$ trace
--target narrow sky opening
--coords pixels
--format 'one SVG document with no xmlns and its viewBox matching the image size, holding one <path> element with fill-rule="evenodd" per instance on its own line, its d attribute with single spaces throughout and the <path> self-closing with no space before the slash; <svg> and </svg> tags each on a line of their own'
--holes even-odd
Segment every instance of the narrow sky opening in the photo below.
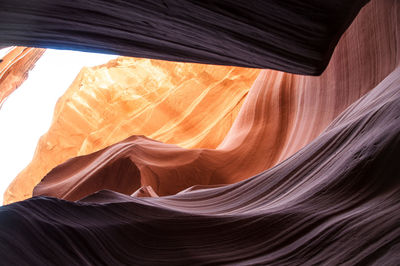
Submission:
<svg viewBox="0 0 400 266">
<path fill-rule="evenodd" d="M 4 192 L 10 183 L 31 161 L 39 139 L 50 127 L 52 117 L 56 102 L 64 93 L 84 66 L 93 66 L 103 64 L 117 57 L 114 55 L 110 55 L 80 52 L 76 51 L 54 50 L 48 49 L 38 61 L 32 71 L 30 71 L 28 79 L 15 91 L 6 99 L 0 110 L 0 160 L 1 164 L 0 183 L 0 205 L 2 205 Z M 7 48 L 0 50 L 0 52 L 5 51 Z"/>
</svg>

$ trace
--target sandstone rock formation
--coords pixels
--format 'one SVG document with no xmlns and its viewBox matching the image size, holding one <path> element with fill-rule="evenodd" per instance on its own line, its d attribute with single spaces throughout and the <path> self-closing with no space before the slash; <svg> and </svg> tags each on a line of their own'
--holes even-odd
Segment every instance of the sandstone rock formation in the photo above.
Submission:
<svg viewBox="0 0 400 266">
<path fill-rule="evenodd" d="M 235 182 L 256 174 L 284 160 L 314 139 L 345 108 L 372 88 L 393 69 L 396 62 L 395 34 L 387 35 L 386 31 L 395 33 L 396 29 L 391 17 L 384 14 L 389 3 L 379 5 L 374 3 L 364 10 L 345 34 L 339 44 L 328 68 L 321 77 L 311 77 L 263 70 L 254 86 L 245 106 L 230 132 L 217 150 L 193 151 L 179 150 L 179 156 L 197 159 L 192 162 L 186 162 L 178 169 L 171 157 L 169 149 L 160 148 L 161 154 L 152 159 L 152 147 L 146 160 L 138 158 L 135 164 L 140 164 L 139 168 L 145 168 L 140 175 L 141 181 L 134 184 L 150 185 L 160 195 L 174 194 L 183 189 L 198 184 L 206 185 Z M 142 93 L 143 89 L 131 84 L 144 84 L 153 71 L 164 69 L 164 76 L 177 77 L 181 64 L 145 60 L 139 61 L 125 58 L 98 68 L 83 70 L 57 107 L 52 128 L 41 140 L 32 163 L 15 179 L 4 195 L 5 204 L 30 197 L 34 186 L 54 167 L 72 157 L 96 151 L 134 134 L 143 134 L 150 138 L 187 148 L 213 148 L 222 140 L 234 119 L 226 116 L 234 105 L 238 111 L 237 103 L 245 94 L 230 95 L 230 91 L 245 88 L 228 76 L 231 83 L 225 86 L 231 90 L 217 96 L 225 102 L 221 104 L 211 98 L 217 90 L 209 94 L 194 111 L 194 115 L 190 116 L 176 124 L 183 116 L 176 116 L 175 120 L 169 114 L 166 125 L 158 117 L 166 115 L 164 104 L 155 109 L 142 98 L 127 101 L 123 89 L 137 90 L 133 97 Z M 189 93 L 188 88 L 194 87 L 189 83 L 182 83 L 183 76 L 172 81 L 170 89 L 176 90 L 167 98 L 180 103 L 181 110 L 197 104 L 195 95 L 201 92 L 202 87 L 197 87 L 197 92 Z M 184 80 L 203 83 L 205 88 L 214 81 L 219 83 L 224 71 L 211 78 L 196 65 L 192 65 L 182 72 L 202 73 L 197 76 L 187 76 Z M 210 108 L 208 112 L 213 112 L 214 122 L 204 120 L 201 105 L 209 107 L 207 102 L 213 102 L 221 111 Z M 53 185 L 51 192 L 39 188 L 36 192 L 61 197 Z M 133 79 L 121 77 L 134 67 L 138 70 L 131 73 Z M 206 165 L 204 169 L 192 173 L 191 166 Z M 155 84 L 154 90 L 162 90 L 169 85 Z M 254 72 L 242 72 L 249 77 L 246 84 L 252 80 Z M 169 169 L 158 170 L 160 159 Z M 138 106 L 145 106 L 147 112 L 133 110 Z M 59 183 L 63 192 L 71 189 L 63 183 Z M 371 52 L 375 50 L 387 50 L 383 55 Z M 224 161 L 236 163 L 225 167 L 221 165 Z M 222 117 L 229 122 L 215 123 Z M 119 84 L 108 79 L 110 73 Z M 100 95 L 95 101 L 90 94 Z M 119 118 L 122 122 L 114 119 L 122 114 L 126 117 Z M 89 189 L 94 193 L 98 186 Z M 67 199 L 79 199 L 80 195 Z M 202 130 L 212 125 L 213 129 Z M 359 47 L 354 51 L 348 47 Z M 202 155 L 180 155 L 193 153 Z M 79 175 L 74 180 L 81 180 Z M 225 95 L 234 96 L 228 99 Z M 236 71 L 251 71 L 242 69 Z M 221 91 L 226 89 L 221 85 Z M 160 177 L 166 180 L 161 182 Z"/>
<path fill-rule="evenodd" d="M 101 66 L 83 69 L 67 91 L 58 101 L 50 129 L 39 141 L 33 160 L 16 178 L 10 185 L 4 197 L 5 204 L 31 197 L 33 188 L 50 170 L 68 159 L 97 151 L 135 134 L 145 135 L 153 139 L 167 143 L 172 143 L 187 148 L 215 148 L 223 139 L 234 121 L 251 86 L 260 70 L 234 67 L 169 62 L 154 60 L 121 57 Z"/>
<path fill-rule="evenodd" d="M 40 196 L 0 207 L 0 256 L 6 264 L 23 264 L 27 262 L 39 264 L 174 265 L 394 265 L 400 264 L 400 165 L 397 160 L 400 156 L 400 4 L 398 0 L 373 0 L 364 7 L 338 44 L 326 71 L 319 77 L 302 76 L 273 70 L 262 70 L 253 85 L 232 127 L 220 145 L 214 149 L 188 149 L 135 135 L 97 152 L 71 159 L 53 169 L 34 189 L 34 194 Z M 347 5 L 360 4 L 356 1 L 343 2 L 339 0 L 322 2 L 306 1 L 299 4 L 295 1 L 264 1 L 274 11 L 282 7 L 300 12 L 287 24 L 268 18 L 287 32 L 304 37 L 304 43 L 289 42 L 288 46 L 303 48 L 313 41 L 306 32 L 320 30 L 298 27 L 305 18 L 317 21 L 334 6 L 339 10 Z M 244 21 L 246 12 L 257 10 L 249 4 L 242 14 L 233 8 L 228 10 Z M 283 67 L 288 62 L 277 55 L 276 62 Z M 270 45 L 265 50 L 280 55 Z M 316 10 L 325 12 L 315 18 Z M 273 46 L 274 38 L 265 41 Z M 346 18 L 337 22 L 350 21 L 347 13 Z M 169 50 L 158 53 L 174 54 Z M 91 45 L 99 44 L 92 40 Z"/>
<path fill-rule="evenodd" d="M 0 209 L 0 252 L 4 263 L 23 263 L 27 261 L 42 264 L 56 262 L 60 264 L 105 264 L 110 265 L 129 264 L 152 265 L 217 264 L 272 265 L 293 264 L 297 265 L 334 264 L 356 265 L 381 264 L 395 265 L 399 263 L 400 233 L 398 226 L 400 218 L 400 187 L 399 178 L 400 166 L 397 161 L 400 155 L 400 69 L 399 67 L 373 90 L 346 110 L 311 144 L 281 164 L 250 179 L 228 186 L 184 193 L 169 197 L 151 198 L 138 198 L 103 190 L 76 203 L 47 197 L 37 197 L 18 203 L 8 205 Z"/>
<path fill-rule="evenodd" d="M 46 195 L 71 200 L 76 200 L 102 189 L 109 189 L 131 195 L 141 186 L 151 186 L 157 195 L 163 196 L 174 194 L 191 186 L 202 185 L 231 184 L 255 175 L 281 162 L 312 141 L 347 107 L 371 89 L 394 69 L 398 62 L 396 45 L 399 35 L 395 26 L 396 14 L 393 10 L 390 17 L 385 11 L 392 6 L 388 3 L 380 4 L 374 1 L 362 12 L 340 41 L 329 66 L 324 74 L 319 77 L 302 76 L 270 70 L 261 72 L 254 84 L 230 131 L 221 144 L 215 149 L 184 149 L 175 145 L 161 143 L 145 137 L 134 136 L 95 154 L 75 158 L 50 171 L 34 190 L 33 195 Z M 120 170 L 103 174 L 102 166 L 120 169 L 131 168 L 136 170 L 130 176 L 129 186 L 120 180 Z M 20 183 L 28 184 L 32 182 L 30 176 L 24 173 L 18 177 Z M 374 49 L 378 47 L 386 52 L 382 55 L 373 53 Z M 21 186 L 14 183 L 10 189 L 21 191 Z M 359 47 L 356 52 L 348 49 L 353 46 Z M 396 33 L 387 37 L 386 30 Z M 28 173 L 35 172 L 29 168 Z"/>
<path fill-rule="evenodd" d="M 369 0 L 327 0 L 323 1 L 307 0 L 267 0 L 228 0 L 206 1 L 168 0 L 120 1 L 98 0 L 77 1 L 63 0 L 2 0 L 0 8 L 0 45 L 18 45 L 104 52 L 136 57 L 190 62 L 276 69 L 299 74 L 321 74 L 328 63 L 337 41 L 361 8 Z"/>
<path fill-rule="evenodd" d="M 36 48 L 18 47 L 12 47 L 6 55 L 2 59 L 0 63 L 0 107 L 4 102 L 9 95 L 15 90 L 27 79 L 29 71 L 33 68 L 38 59 L 43 55 L 45 49 Z"/>
</svg>

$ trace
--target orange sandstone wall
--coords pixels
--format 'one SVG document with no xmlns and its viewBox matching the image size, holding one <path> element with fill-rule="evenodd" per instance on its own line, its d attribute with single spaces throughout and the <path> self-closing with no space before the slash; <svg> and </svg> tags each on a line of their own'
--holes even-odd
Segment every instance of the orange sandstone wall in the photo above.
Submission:
<svg viewBox="0 0 400 266">
<path fill-rule="evenodd" d="M 302 76 L 271 70 L 262 71 L 253 85 L 230 131 L 222 143 L 215 149 L 184 149 L 176 145 L 162 143 L 140 136 L 134 136 L 89 156 L 78 157 L 59 166 L 49 173 L 34 190 L 34 195 L 48 195 L 71 200 L 76 200 L 102 189 L 109 189 L 126 194 L 143 195 L 170 195 L 192 186 L 226 184 L 237 182 L 257 174 L 281 162 L 312 141 L 346 108 L 366 93 L 371 90 L 384 78 L 395 69 L 399 59 L 397 47 L 399 42 L 398 21 L 396 1 L 373 1 L 365 7 L 339 43 L 326 72 L 319 77 Z M 128 179 L 120 179 L 121 175 L 106 174 L 100 169 L 114 169 L 114 172 L 132 172 Z M 386 53 L 375 53 L 377 47 Z M 393 32 L 393 35 L 386 36 L 385 31 Z M 155 193 L 148 193 L 149 185 Z M 136 193 L 140 186 L 146 187 Z M 357 47 L 354 51 L 348 47 Z"/>
<path fill-rule="evenodd" d="M 83 69 L 64 95 L 57 103 L 52 124 L 48 132 L 41 137 L 32 162 L 19 174 L 6 191 L 5 198 L 6 203 L 30 197 L 34 186 L 54 167 L 73 157 L 94 152 L 124 139 L 134 134 L 145 135 L 153 139 L 167 143 L 172 143 L 187 148 L 215 148 L 223 139 L 233 123 L 250 88 L 260 70 L 235 67 L 170 62 L 146 59 L 121 57 L 104 65 Z"/>
<path fill-rule="evenodd" d="M 50 172 L 35 189 L 34 195 L 49 195 L 74 200 L 100 189 L 108 188 L 128 194 L 133 193 L 139 186 L 151 186 L 156 194 L 163 195 L 173 194 L 194 185 L 206 185 L 225 184 L 243 180 L 275 165 L 293 154 L 317 137 L 343 110 L 371 89 L 396 67 L 398 60 L 398 13 L 396 0 L 372 1 L 361 12 L 339 42 L 331 61 L 323 75 L 316 77 L 296 75 L 270 70 L 262 71 L 255 82 L 237 118 L 225 139 L 216 149 L 194 149 L 188 150 L 176 145 L 162 143 L 143 137 L 133 137 L 98 153 L 85 157 L 76 158 Z M 37 168 L 47 164 L 45 160 L 31 168 L 32 164 L 19 175 L 10 186 L 5 195 L 6 202 L 10 202 L 28 197 L 33 187 L 46 172 L 43 168 L 40 175 L 32 176 Z M 111 169 L 133 168 L 130 185 L 119 186 L 115 178 L 97 170 L 108 165 Z M 71 150 L 82 150 L 96 142 L 96 138 L 88 138 L 87 144 L 70 145 L 63 148 L 61 154 L 67 154 Z M 150 123 L 148 124 L 156 130 L 147 134 L 142 126 L 140 132 L 130 131 L 126 135 L 144 134 L 151 138 L 169 142 L 151 135 L 160 130 Z M 187 128 L 198 127 L 202 120 L 187 119 Z M 182 110 L 187 110 L 190 101 L 184 101 L 182 97 L 177 103 L 183 104 Z M 45 154 L 39 145 L 36 157 L 41 158 Z M 99 138 L 99 143 L 104 141 L 104 147 L 111 143 L 105 138 Z M 147 120 L 142 116 L 136 116 L 140 124 Z M 49 149 L 58 149 L 50 141 Z M 78 152 L 70 153 L 70 157 L 77 156 Z M 202 110 L 200 117 L 206 117 Z M 379 54 L 375 51 L 386 51 Z M 124 90 L 118 89 L 119 94 Z M 78 134 L 75 139 L 80 139 Z M 107 117 L 106 112 L 102 116 Z"/>
<path fill-rule="evenodd" d="M 14 47 L 5 55 L 0 63 L 0 107 L 4 102 L 9 95 L 15 90 L 27 79 L 29 71 L 33 68 L 38 59 L 42 56 L 46 49 L 37 48 L 19 47 Z"/>
</svg>

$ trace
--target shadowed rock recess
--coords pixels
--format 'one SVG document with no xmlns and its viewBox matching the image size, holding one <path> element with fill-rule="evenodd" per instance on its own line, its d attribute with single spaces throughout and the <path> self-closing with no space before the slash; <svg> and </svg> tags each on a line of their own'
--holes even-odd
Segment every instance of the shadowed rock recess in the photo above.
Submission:
<svg viewBox="0 0 400 266">
<path fill-rule="evenodd" d="M 2 0 L 0 4 L 0 45 L 17 45 L 105 52 L 137 57 L 179 61 L 275 69 L 300 74 L 320 74 L 326 66 L 337 42 L 343 32 L 367 0 L 327 0 L 323 1 L 307 0 L 300 1 L 294 0 L 220 0 L 216 1 L 174 0 L 139 0 L 129 1 L 89 0 L 85 1 L 75 0 Z"/>
<path fill-rule="evenodd" d="M 32 1 L 22 4 L 17 1 L 3 1 L 4 9 L 0 8 L 0 44 L 26 45 L 113 52 L 125 55 L 191 62 L 269 68 L 257 72 L 247 69 L 238 70 L 245 77 L 224 75 L 226 89 L 232 90 L 235 80 L 242 80 L 240 89 L 246 97 L 242 105 L 239 97 L 210 97 L 221 103 L 220 109 L 210 109 L 199 104 L 198 97 L 188 96 L 186 105 L 204 114 L 206 122 L 221 121 L 220 110 L 241 104 L 240 111 L 227 113 L 235 117 L 234 122 L 214 122 L 219 145 L 204 125 L 193 131 L 195 115 L 186 116 L 185 107 L 171 118 L 173 122 L 140 120 L 139 116 L 128 116 L 135 121 L 146 121 L 146 136 L 134 135 L 111 145 L 107 142 L 114 133 L 108 131 L 102 147 L 98 127 L 93 127 L 93 136 L 72 148 L 96 152 L 70 159 L 54 168 L 42 178 L 22 172 L 5 193 L 6 203 L 24 199 L 30 190 L 35 197 L 0 207 L 0 259 L 6 265 L 267 265 L 394 265 L 400 264 L 400 10 L 400 0 L 358 1 L 140 1 L 92 1 Z M 103 67 L 109 74 L 119 62 L 140 60 L 121 58 Z M 104 83 L 94 80 L 95 86 L 84 88 L 85 93 L 94 95 Z M 242 85 L 258 74 L 248 93 Z M 93 108 L 88 100 L 87 107 L 79 109 L 82 116 Z M 67 92 L 60 102 L 71 102 L 74 98 Z M 174 128 L 178 125 L 188 130 L 188 135 Z M 183 86 L 182 94 L 197 91 Z M 209 94 L 209 83 L 200 82 Z M 172 92 L 171 101 L 181 94 Z M 66 152 L 68 147 L 60 147 L 59 153 Z M 159 83 L 153 91 L 163 91 Z M 318 77 L 299 74 L 318 74 L 325 69 Z M 174 139 L 169 132 L 180 132 Z M 179 121 L 179 116 L 194 118 Z M 156 105 L 149 104 L 150 109 L 158 110 Z M 190 144 L 185 147 L 178 139 Z M 162 135 L 165 139 L 153 140 Z"/>
</svg>

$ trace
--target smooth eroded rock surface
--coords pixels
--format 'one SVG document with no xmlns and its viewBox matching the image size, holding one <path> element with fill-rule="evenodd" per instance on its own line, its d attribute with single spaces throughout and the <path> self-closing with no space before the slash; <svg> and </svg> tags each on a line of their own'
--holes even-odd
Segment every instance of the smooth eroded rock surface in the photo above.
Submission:
<svg viewBox="0 0 400 266">
<path fill-rule="evenodd" d="M 398 0 L 374 0 L 365 6 L 339 42 L 325 73 L 318 77 L 303 76 L 266 69 L 260 72 L 227 135 L 215 149 L 188 149 L 140 135 L 133 135 L 94 153 L 73 158 L 51 170 L 33 190 L 35 197 L 0 207 L 0 257 L 4 264 L 73 265 L 361 265 L 400 265 L 400 60 L 400 4 Z M 284 16 L 280 12 L 264 17 L 279 29 L 300 36 L 309 31 L 320 33 L 321 27 L 301 27 L 304 17 L 316 22 L 334 8 L 361 4 L 357 1 L 311 1 L 272 1 L 256 2 L 271 7 L 281 7 L 299 16 Z M 246 10 L 227 9 L 236 20 L 249 11 L 260 12 L 246 0 Z M 309 35 L 302 43 L 292 41 L 278 43 L 283 47 L 295 46 L 301 50 L 314 41 Z M 288 66 L 287 57 L 273 57 L 275 50 L 269 46 L 264 49 L 272 52 L 268 57 L 281 65 Z M 35 182 L 28 178 L 18 180 L 26 192 L 33 187 Z M 70 41 L 79 47 L 81 39 L 79 33 Z M 206 1 L 203 6 L 215 7 L 217 2 Z M 158 53 L 166 55 L 177 55 L 168 49 Z M 70 11 L 70 5 L 66 4 L 58 10 Z M 200 26 L 218 32 L 212 25 Z M 121 6 L 128 5 L 123 1 L 117 1 Z M 339 25 L 344 21 L 334 18 Z M 20 186 L 10 186 L 17 191 Z M 266 43 L 274 44 L 271 38 Z M 116 25 L 115 29 L 126 29 Z M 282 21 L 289 18 L 287 25 Z"/>
<path fill-rule="evenodd" d="M 6 191 L 4 199 L 6 203 L 17 201 L 31 196 L 33 188 L 51 169 L 71 158 L 97 151 L 135 134 L 145 135 L 153 139 L 167 143 L 171 143 L 187 148 L 214 148 L 219 145 L 229 130 L 238 113 L 251 86 L 261 70 L 236 67 L 167 62 L 155 60 L 121 57 L 104 65 L 83 69 L 64 95 L 60 98 L 56 106 L 51 126 L 46 134 L 41 137 L 32 161 L 16 178 Z"/>
<path fill-rule="evenodd" d="M 262 71 L 253 85 L 232 127 L 223 141 L 216 149 L 185 149 L 173 144 L 160 143 L 144 136 L 133 136 L 98 153 L 95 162 L 83 157 L 75 158 L 56 168 L 47 174 L 35 189 L 33 195 L 47 195 L 72 200 L 78 200 L 84 196 L 97 191 L 98 187 L 92 185 L 100 165 L 105 165 L 115 157 L 129 157 L 139 170 L 141 175 L 131 178 L 139 178 L 141 186 L 151 186 L 159 196 L 170 195 L 195 185 L 206 185 L 229 184 L 251 177 L 281 162 L 314 140 L 344 109 L 373 88 L 395 68 L 398 62 L 398 50 L 394 48 L 398 44 L 399 34 L 396 27 L 397 13 L 395 2 L 381 2 L 373 1 L 359 15 L 340 42 L 325 73 L 319 77 L 302 76 L 270 70 Z M 32 182 L 28 175 L 19 181 Z M 394 34 L 387 37 L 384 30 L 389 30 Z M 381 53 L 375 53 L 377 48 L 386 51 Z M 348 50 L 355 45 L 358 50 Z M 76 170 L 77 161 L 81 167 Z M 110 174 L 109 179 L 116 178 Z M 72 173 L 69 169 L 76 169 Z"/>
<path fill-rule="evenodd" d="M 334 48 L 341 35 L 368 0 L 326 0 L 322 1 L 308 0 L 299 1 L 295 0 L 229 0 L 207 1 L 164 0 L 128 1 L 91 0 L 83 1 L 57 0 L 2 0 L 0 7 L 0 45 L 18 45 L 103 52 L 136 57 L 200 63 L 231 65 L 246 67 L 270 68 L 293 73 L 318 75 L 322 73 L 328 63 Z"/>
<path fill-rule="evenodd" d="M 36 197 L 0 208 L 0 253 L 4 263 L 57 264 L 61 265 L 82 264 L 96 264 L 185 265 L 189 264 L 274 265 L 356 264 L 395 265 L 399 263 L 400 241 L 400 200 L 399 164 L 400 150 L 400 69 L 399 67 L 374 89 L 347 109 L 313 142 L 287 160 L 273 168 L 247 180 L 228 186 L 193 191 L 167 197 L 139 198 L 104 190 L 91 195 L 78 202 L 71 202 L 49 197 Z"/>
</svg>

